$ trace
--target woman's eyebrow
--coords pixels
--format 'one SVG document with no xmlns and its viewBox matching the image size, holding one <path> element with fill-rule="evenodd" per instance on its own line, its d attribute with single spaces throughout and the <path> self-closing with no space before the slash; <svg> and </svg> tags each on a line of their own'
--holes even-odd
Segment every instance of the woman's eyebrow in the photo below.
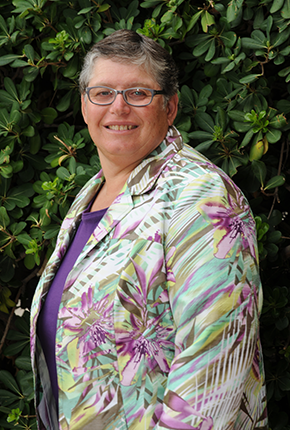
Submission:
<svg viewBox="0 0 290 430">
<path fill-rule="evenodd" d="M 153 87 L 147 83 L 134 82 L 124 86 L 123 90 L 124 89 L 135 88 L 141 88 L 139 87 L 153 89 Z M 103 82 L 99 83 L 96 83 L 93 85 L 90 86 L 101 86 L 108 87 L 114 89 L 118 89 L 118 88 L 113 86 L 110 84 Z M 154 87 L 155 87 L 158 85 L 156 84 Z"/>
</svg>

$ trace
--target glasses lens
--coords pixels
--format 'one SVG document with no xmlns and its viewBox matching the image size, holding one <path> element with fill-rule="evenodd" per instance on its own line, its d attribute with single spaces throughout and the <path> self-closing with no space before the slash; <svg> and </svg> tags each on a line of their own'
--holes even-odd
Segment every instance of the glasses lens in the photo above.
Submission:
<svg viewBox="0 0 290 430">
<path fill-rule="evenodd" d="M 142 106 L 147 105 L 151 103 L 153 97 L 152 93 L 149 89 L 141 88 L 130 88 L 125 91 L 124 94 L 126 101 L 131 104 L 137 106 Z"/>
<path fill-rule="evenodd" d="M 89 89 L 89 97 L 92 103 L 98 104 L 99 105 L 103 105 L 111 103 L 114 99 L 115 95 L 114 91 L 108 88 L 102 87 L 94 87 Z"/>
</svg>

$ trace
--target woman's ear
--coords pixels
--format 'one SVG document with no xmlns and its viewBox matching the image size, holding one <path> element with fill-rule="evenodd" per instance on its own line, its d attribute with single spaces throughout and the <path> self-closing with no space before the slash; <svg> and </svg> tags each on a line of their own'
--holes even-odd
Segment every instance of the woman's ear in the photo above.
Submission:
<svg viewBox="0 0 290 430">
<path fill-rule="evenodd" d="M 87 109 L 86 100 L 86 96 L 87 95 L 83 94 L 81 96 L 81 107 L 83 118 L 86 124 L 87 124 Z"/>
<path fill-rule="evenodd" d="M 171 97 L 167 104 L 166 108 L 167 114 L 168 125 L 172 125 L 177 114 L 178 108 L 178 97 L 177 92 L 175 95 Z"/>
</svg>

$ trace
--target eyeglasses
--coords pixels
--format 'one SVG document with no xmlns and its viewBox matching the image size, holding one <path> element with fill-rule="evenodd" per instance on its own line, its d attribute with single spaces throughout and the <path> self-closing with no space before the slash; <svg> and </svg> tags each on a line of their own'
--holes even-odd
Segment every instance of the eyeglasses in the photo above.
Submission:
<svg viewBox="0 0 290 430">
<path fill-rule="evenodd" d="M 109 87 L 97 86 L 92 87 L 87 87 L 85 91 L 91 103 L 103 106 L 112 104 L 115 100 L 118 94 L 122 94 L 124 101 L 129 105 L 137 107 L 143 107 L 149 105 L 152 101 L 154 96 L 160 94 L 165 94 L 164 90 L 155 90 L 141 87 L 137 88 L 129 88 L 121 91 L 113 89 Z"/>
</svg>

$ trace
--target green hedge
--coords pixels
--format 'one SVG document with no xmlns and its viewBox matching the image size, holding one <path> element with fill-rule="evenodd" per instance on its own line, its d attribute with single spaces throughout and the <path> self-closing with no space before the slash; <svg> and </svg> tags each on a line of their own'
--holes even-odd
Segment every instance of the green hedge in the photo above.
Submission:
<svg viewBox="0 0 290 430">
<path fill-rule="evenodd" d="M 290 280 L 289 165 L 290 63 L 290 0 L 234 0 L 230 1 L 150 0 L 142 2 L 135 0 L 49 0 L 0 0 L 0 222 L 0 330 L 1 334 L 0 407 L 0 428 L 35 429 L 32 380 L 29 356 L 29 319 L 27 310 L 22 316 L 15 316 L 15 306 L 24 309 L 29 308 L 37 281 L 53 249 L 60 224 L 77 192 L 99 168 L 99 160 L 80 113 L 80 99 L 78 91 L 78 77 L 83 57 L 93 43 L 121 28 L 133 29 L 154 39 L 171 52 L 180 69 L 180 108 L 176 123 L 186 142 L 195 147 L 224 169 L 242 189 L 249 200 L 256 218 L 265 299 L 261 323 L 261 334 L 265 360 L 271 429 L 276 430 L 290 429 L 289 407 L 290 401 L 290 329 L 289 320 Z"/>
</svg>

